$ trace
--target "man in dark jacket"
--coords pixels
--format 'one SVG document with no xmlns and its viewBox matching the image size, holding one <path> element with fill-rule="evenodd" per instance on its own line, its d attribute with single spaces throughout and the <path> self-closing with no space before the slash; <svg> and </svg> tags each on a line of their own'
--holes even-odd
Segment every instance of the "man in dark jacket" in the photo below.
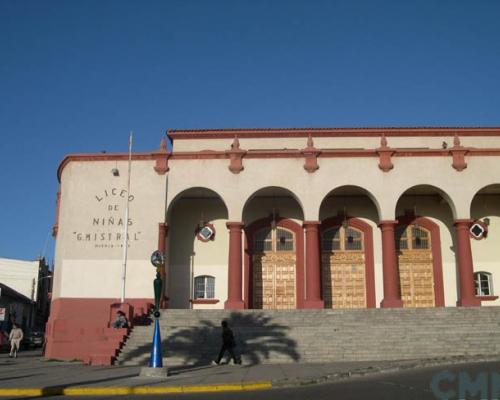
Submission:
<svg viewBox="0 0 500 400">
<path fill-rule="evenodd" d="M 232 330 L 228 326 L 227 321 L 222 321 L 221 325 L 222 327 L 222 346 L 216 361 L 214 361 L 215 364 L 219 364 L 226 350 L 230 353 L 231 357 L 233 360 L 234 364 L 241 364 L 241 358 L 235 356 L 234 349 L 235 345 L 235 341 L 234 336 Z"/>
</svg>

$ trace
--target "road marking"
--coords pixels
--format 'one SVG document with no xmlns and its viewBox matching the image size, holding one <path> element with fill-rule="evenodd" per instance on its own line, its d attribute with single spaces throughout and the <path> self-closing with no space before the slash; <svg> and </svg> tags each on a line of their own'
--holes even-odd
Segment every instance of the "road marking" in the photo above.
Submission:
<svg viewBox="0 0 500 400">
<path fill-rule="evenodd" d="M 41 397 L 46 396 L 68 395 L 75 396 L 100 395 L 121 395 L 144 394 L 159 394 L 182 393 L 218 392 L 227 391 L 247 391 L 273 388 L 271 381 L 260 381 L 256 382 L 239 383 L 221 384 L 193 385 L 167 386 L 148 386 L 126 387 L 73 387 L 69 388 L 59 387 L 37 388 L 0 388 L 0 396 L 37 396 Z"/>
</svg>

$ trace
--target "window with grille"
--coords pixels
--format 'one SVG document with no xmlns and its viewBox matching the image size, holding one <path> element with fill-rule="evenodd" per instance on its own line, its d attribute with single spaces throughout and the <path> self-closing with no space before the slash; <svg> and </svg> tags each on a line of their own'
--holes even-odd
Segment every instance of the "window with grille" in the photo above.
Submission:
<svg viewBox="0 0 500 400">
<path fill-rule="evenodd" d="M 429 244 L 429 235 L 428 231 L 420 227 L 414 225 L 413 227 L 412 225 L 412 245 L 413 249 L 427 249 L 430 247 Z"/>
<path fill-rule="evenodd" d="M 333 228 L 328 230 L 323 233 L 322 242 L 322 249 L 325 251 L 331 251 L 340 250 L 340 227 L 335 227 Z"/>
<path fill-rule="evenodd" d="M 293 233 L 285 229 L 281 228 L 277 228 L 276 231 L 276 251 L 293 251 L 294 249 L 294 237 Z"/>
<path fill-rule="evenodd" d="M 253 247 L 254 252 L 258 252 L 271 251 L 272 249 L 272 230 L 269 228 L 265 228 L 256 232 L 254 236 L 254 240 Z"/>
<path fill-rule="evenodd" d="M 475 272 L 474 276 L 476 295 L 481 296 L 488 296 L 493 295 L 492 278 L 492 274 L 487 272 Z"/>
<path fill-rule="evenodd" d="M 360 231 L 354 229 L 350 227 L 346 229 L 345 234 L 344 242 L 345 246 L 345 250 L 361 250 L 362 248 L 362 235 Z"/>
<path fill-rule="evenodd" d="M 194 278 L 195 295 L 195 299 L 210 299 L 215 298 L 215 278 L 211 276 L 199 276 Z"/>
<path fill-rule="evenodd" d="M 328 252 L 343 250 L 349 251 L 350 250 L 363 250 L 363 235 L 361 231 L 351 227 L 345 228 L 338 226 L 325 231 L 322 235 L 322 250 Z"/>
<path fill-rule="evenodd" d="M 422 249 L 430 249 L 430 235 L 429 231 L 421 227 L 417 224 L 406 226 L 400 226 L 396 228 L 395 232 L 395 236 L 396 248 L 399 250 Z"/>
<path fill-rule="evenodd" d="M 396 248 L 402 250 L 407 250 L 408 248 L 408 237 L 406 229 L 406 227 L 397 227 L 395 231 Z"/>
<path fill-rule="evenodd" d="M 254 253 L 270 251 L 294 251 L 294 246 L 295 238 L 293 232 L 283 228 L 279 227 L 274 230 L 270 228 L 265 228 L 258 231 L 254 234 L 254 244 L 253 242 L 254 250 L 253 248 Z"/>
</svg>

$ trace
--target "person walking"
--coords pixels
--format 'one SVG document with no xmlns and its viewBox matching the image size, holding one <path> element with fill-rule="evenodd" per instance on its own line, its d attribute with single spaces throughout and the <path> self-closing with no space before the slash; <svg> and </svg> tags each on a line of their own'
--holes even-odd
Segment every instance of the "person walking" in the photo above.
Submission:
<svg viewBox="0 0 500 400">
<path fill-rule="evenodd" d="M 11 343 L 11 347 L 9 357 L 12 358 L 12 357 L 17 358 L 17 354 L 20 348 L 20 344 L 22 339 L 23 339 L 23 333 L 22 329 L 17 326 L 19 325 L 13 324 L 13 327 L 10 333 L 9 338 L 9 339 Z"/>
<path fill-rule="evenodd" d="M 222 345 L 221 349 L 217 358 L 213 363 L 219 365 L 222 358 L 226 350 L 228 351 L 230 355 L 233 360 L 234 364 L 241 364 L 241 358 L 236 356 L 235 357 L 234 349 L 235 345 L 236 345 L 233 332 L 229 327 L 227 321 L 221 321 L 222 331 Z"/>
</svg>

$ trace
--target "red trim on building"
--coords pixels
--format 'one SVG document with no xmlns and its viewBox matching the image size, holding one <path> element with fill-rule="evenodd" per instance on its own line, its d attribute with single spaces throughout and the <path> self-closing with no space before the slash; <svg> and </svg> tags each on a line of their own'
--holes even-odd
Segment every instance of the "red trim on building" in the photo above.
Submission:
<svg viewBox="0 0 500 400">
<path fill-rule="evenodd" d="M 304 308 L 317 309 L 324 308 L 324 302 L 322 296 L 321 266 L 320 247 L 320 238 L 319 229 L 321 222 L 319 221 L 304 221 L 303 224 L 306 248 L 305 253 L 306 296 L 304 303 Z"/>
<path fill-rule="evenodd" d="M 302 227 L 297 223 L 292 220 L 276 216 L 276 226 L 291 230 L 295 235 L 296 241 L 295 245 L 296 253 L 296 305 L 298 309 L 304 308 L 304 235 Z M 245 235 L 244 258 L 245 281 L 244 292 L 244 299 L 246 308 L 253 308 L 253 281 L 252 248 L 253 236 L 260 228 L 271 227 L 272 217 L 267 217 L 253 222 L 244 228 Z"/>
<path fill-rule="evenodd" d="M 468 152 L 468 148 L 464 148 L 460 143 L 460 139 L 456 133 L 453 141 L 454 145 L 449 150 L 452 157 L 452 167 L 460 172 L 466 168 L 467 168 L 467 164 L 465 160 L 465 156 Z"/>
<path fill-rule="evenodd" d="M 56 196 L 56 218 L 55 223 L 52 230 L 52 235 L 54 238 L 57 237 L 59 226 L 60 205 L 61 203 L 61 186 L 59 183 L 58 190 Z"/>
<path fill-rule="evenodd" d="M 500 136 L 500 127 L 422 127 L 402 128 L 398 127 L 346 128 L 338 127 L 340 128 L 271 128 L 249 129 L 233 128 L 223 129 L 183 130 L 171 129 L 167 130 L 167 135 L 172 142 L 176 139 L 218 139 L 233 138 L 236 134 L 240 138 L 276 138 L 299 137 L 307 137 L 311 135 L 315 137 L 379 137 L 383 134 L 388 137 L 420 136 L 436 136 L 440 137 L 447 136 L 452 136 L 457 132 L 462 136 Z"/>
<path fill-rule="evenodd" d="M 147 317 L 149 309 L 153 306 L 153 299 L 127 299 L 123 305 L 118 299 L 72 298 L 57 298 L 51 302 L 51 312 L 46 327 L 46 346 L 45 357 L 49 358 L 69 360 L 76 359 L 92 364 L 103 364 L 110 365 L 116 356 L 117 352 L 127 333 L 127 329 L 119 329 L 111 328 L 110 324 L 113 320 L 117 310 L 124 310 L 131 323 L 136 319 L 143 319 Z"/>
<path fill-rule="evenodd" d="M 207 242 L 215 240 L 216 231 L 214 225 L 210 223 L 206 223 L 202 225 L 198 224 L 196 228 L 195 229 L 195 235 L 198 240 L 206 243 Z M 213 234 L 209 239 L 206 239 L 201 236 L 200 231 L 206 226 L 208 227 L 212 230 Z"/>
<path fill-rule="evenodd" d="M 319 167 L 317 160 L 320 153 L 318 149 L 314 147 L 314 143 L 311 135 L 309 135 L 306 146 L 302 151 L 305 161 L 303 166 L 306 171 L 310 173 L 314 173 Z"/>
<path fill-rule="evenodd" d="M 493 296 L 476 296 L 477 299 L 481 301 L 494 301 L 498 299 L 499 297 L 500 296 L 496 296 L 492 295 Z"/>
<path fill-rule="evenodd" d="M 346 216 L 348 226 L 355 228 L 363 232 L 364 240 L 365 270 L 366 290 L 367 308 L 376 308 L 375 280 L 374 265 L 373 231 L 371 226 L 367 223 L 360 219 L 348 216 Z M 332 227 L 341 226 L 344 219 L 344 215 L 339 215 L 337 216 L 328 218 L 322 221 L 321 226 L 321 234 Z"/>
<path fill-rule="evenodd" d="M 483 220 L 477 219 L 476 221 L 475 219 L 471 225 L 471 227 L 475 224 L 477 224 L 481 226 L 483 228 L 484 232 L 482 236 L 478 238 L 479 237 L 474 236 L 470 230 L 469 231 L 470 237 L 475 240 L 482 240 L 487 238 L 488 234 L 488 226 Z"/>
<path fill-rule="evenodd" d="M 352 149 L 346 148 L 344 149 L 340 148 L 338 149 L 317 149 L 319 153 L 317 157 L 324 158 L 361 157 L 379 157 L 377 149 L 368 149 L 358 148 Z M 278 149 L 256 150 L 249 149 L 243 158 L 254 159 L 279 158 L 303 158 L 302 151 L 289 149 Z M 391 148 L 392 157 L 431 157 L 435 156 L 448 157 L 451 155 L 449 150 L 425 148 L 415 148 L 411 149 L 405 148 Z M 190 151 L 172 153 L 170 159 L 175 160 L 210 159 L 226 159 L 228 152 L 224 151 L 205 151 L 194 152 Z M 500 148 L 489 148 L 479 149 L 469 148 L 468 156 L 500 156 Z"/>
<path fill-rule="evenodd" d="M 242 279 L 243 275 L 242 270 L 242 234 L 243 222 L 227 222 L 226 225 L 229 230 L 229 244 L 228 267 L 228 297 L 224 305 L 224 309 L 241 309 L 245 308 L 245 304 L 243 300 L 242 285 Z"/>
<path fill-rule="evenodd" d="M 62 172 L 66 166 L 68 164 L 73 161 L 81 162 L 92 161 L 128 161 L 129 156 L 128 153 L 87 153 L 85 154 L 71 154 L 64 157 L 59 166 L 57 172 L 58 181 L 61 182 L 61 178 Z M 161 160 L 163 159 L 171 153 L 157 152 L 144 153 L 137 152 L 132 154 L 132 161 L 143 160 Z"/>
<path fill-rule="evenodd" d="M 398 308 L 403 306 L 403 303 L 401 299 L 399 287 L 399 279 L 396 254 L 394 228 L 399 222 L 395 220 L 381 220 L 378 225 L 381 230 L 382 240 L 382 257 L 384 298 L 381 303 L 381 307 L 388 308 Z"/>
<path fill-rule="evenodd" d="M 168 153 L 136 153 L 132 154 L 132 160 L 157 160 L 155 167 L 158 173 L 166 173 L 169 169 L 168 160 L 193 160 L 230 159 L 230 170 L 235 173 L 239 173 L 243 168 L 243 159 L 292 158 L 304 158 L 309 159 L 307 169 L 315 168 L 314 164 L 311 164 L 311 154 L 306 153 L 302 150 L 281 149 L 271 149 L 267 150 L 248 150 L 237 154 L 233 151 L 213 151 L 209 150 Z M 374 149 L 324 149 L 318 148 L 312 156 L 317 158 L 370 157 L 379 157 L 380 169 L 389 171 L 391 167 L 390 157 L 417 157 L 450 156 L 451 150 L 424 148 L 418 148 L 410 149 L 406 148 Z M 57 175 L 60 182 L 63 169 L 72 161 L 82 162 L 95 161 L 125 161 L 129 159 L 127 153 L 97 153 L 93 154 L 79 154 L 69 155 L 64 158 L 58 168 Z M 468 156 L 500 156 L 500 148 L 485 148 L 481 149 L 465 148 Z"/>
<path fill-rule="evenodd" d="M 190 299 L 190 302 L 193 304 L 215 304 L 219 303 L 219 299 Z"/>
<path fill-rule="evenodd" d="M 230 164 L 228 168 L 232 173 L 237 174 L 241 172 L 244 169 L 242 161 L 243 156 L 247 153 L 244 149 L 240 149 L 240 145 L 237 136 L 235 136 L 232 144 L 231 145 L 231 149 L 226 152 L 230 160 Z"/>
<path fill-rule="evenodd" d="M 470 234 L 469 229 L 474 220 L 468 219 L 459 219 L 454 222 L 456 237 L 456 241 L 455 245 L 457 256 L 458 278 L 460 291 L 457 306 L 480 306 L 481 302 L 477 298 L 475 292 L 473 261 L 470 240 Z"/>
<path fill-rule="evenodd" d="M 397 218 L 398 222 L 398 226 L 406 226 L 417 223 L 419 225 L 430 231 L 431 235 L 431 247 L 433 262 L 433 275 L 434 281 L 435 303 L 436 307 L 445 307 L 444 292 L 444 288 L 442 266 L 440 231 L 439 226 L 431 220 L 427 218 L 410 214 L 405 215 Z"/>
<path fill-rule="evenodd" d="M 155 171 L 156 172 L 160 175 L 162 175 L 167 174 L 165 173 L 169 171 L 168 159 L 169 160 L 171 153 L 168 153 L 164 152 L 162 157 L 160 157 L 156 158 L 156 162 L 154 167 L 153 167 Z"/>
<path fill-rule="evenodd" d="M 394 168 L 391 158 L 395 152 L 393 149 L 388 146 L 387 139 L 383 133 L 380 142 L 380 147 L 375 150 L 379 156 L 379 162 L 378 167 L 384 172 L 388 172 Z"/>
</svg>

